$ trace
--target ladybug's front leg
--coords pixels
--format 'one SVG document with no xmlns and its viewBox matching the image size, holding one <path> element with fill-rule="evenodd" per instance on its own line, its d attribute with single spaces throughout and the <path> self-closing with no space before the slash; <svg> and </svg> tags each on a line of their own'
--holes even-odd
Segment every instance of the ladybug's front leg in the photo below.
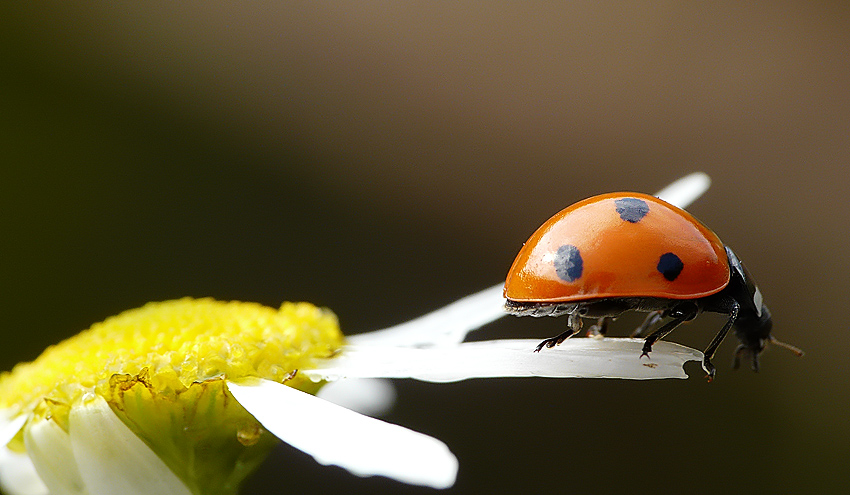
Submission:
<svg viewBox="0 0 850 495">
<path fill-rule="evenodd" d="M 565 340 L 580 331 L 582 327 L 582 319 L 575 313 L 570 313 L 568 319 L 568 329 L 559 335 L 543 340 L 536 348 L 534 352 L 539 352 L 543 347 L 550 348 L 560 344 Z"/>
<path fill-rule="evenodd" d="M 711 361 L 718 347 L 723 340 L 730 329 L 737 319 L 740 307 L 739 303 L 734 300 L 730 300 L 728 310 L 729 318 L 726 323 L 718 333 L 712 340 L 704 352 L 703 368 L 707 374 L 706 378 L 709 382 L 713 380 L 716 370 Z M 736 349 L 736 360 L 739 352 Z M 757 361 L 754 361 L 756 368 L 757 366 Z"/>
</svg>

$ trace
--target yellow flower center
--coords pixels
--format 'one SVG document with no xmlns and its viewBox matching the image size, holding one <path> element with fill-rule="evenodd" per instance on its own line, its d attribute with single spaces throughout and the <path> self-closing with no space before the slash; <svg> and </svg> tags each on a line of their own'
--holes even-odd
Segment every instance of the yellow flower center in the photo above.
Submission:
<svg viewBox="0 0 850 495">
<path fill-rule="evenodd" d="M 279 310 L 257 304 L 185 298 L 178 300 L 149 304 L 110 318 L 44 351 L 34 362 L 18 364 L 11 372 L 0 374 L 0 408 L 34 413 L 36 418 L 53 420 L 67 432 L 70 407 L 84 405 L 86 394 L 94 393 L 105 398 L 114 412 L 174 470 L 195 493 L 234 493 L 239 481 L 259 463 L 275 440 L 227 393 L 224 381 L 254 377 L 277 381 L 313 393 L 320 385 L 292 374 L 296 370 L 310 365 L 314 359 L 330 357 L 343 342 L 335 314 L 307 303 L 284 303 Z M 9 446 L 20 451 L 23 447 L 20 434 Z"/>
<path fill-rule="evenodd" d="M 238 379 L 248 377 L 258 377 L 281 382 L 294 370 L 305 366 L 314 358 L 329 357 L 342 342 L 335 314 L 306 303 L 284 303 L 279 310 L 253 303 L 233 302 L 185 298 L 179 300 L 151 303 L 110 318 L 73 337 L 47 349 L 34 362 L 18 364 L 12 371 L 0 375 L 0 408 L 19 407 L 26 411 L 42 400 L 72 405 L 84 392 L 94 390 L 103 394 L 117 375 L 138 375 L 145 369 L 146 381 L 159 391 L 178 391 L 194 383 L 216 378 Z"/>
</svg>

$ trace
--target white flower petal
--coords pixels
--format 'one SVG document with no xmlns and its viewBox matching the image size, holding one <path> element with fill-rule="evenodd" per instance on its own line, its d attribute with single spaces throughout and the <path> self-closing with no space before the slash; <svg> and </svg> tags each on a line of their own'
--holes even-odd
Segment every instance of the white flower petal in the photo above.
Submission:
<svg viewBox="0 0 850 495">
<path fill-rule="evenodd" d="M 88 494 L 73 453 L 70 435 L 66 432 L 53 421 L 46 419 L 33 420 L 25 432 L 24 439 L 27 452 L 35 469 L 39 474 L 41 479 L 52 495 L 84 495 Z"/>
<path fill-rule="evenodd" d="M 365 378 L 361 379 L 345 379 L 325 384 L 315 396 L 338 405 L 369 416 L 378 416 L 390 410 L 394 404 L 396 396 L 395 388 L 389 380 L 376 378 Z"/>
<path fill-rule="evenodd" d="M 569 339 L 555 348 L 533 352 L 540 340 L 505 340 L 463 343 L 457 346 L 419 349 L 398 347 L 346 346 L 337 357 L 320 362 L 318 369 L 298 371 L 314 380 L 358 377 L 412 378 L 425 381 L 442 382 L 456 381 L 473 378 L 514 377 L 596 377 L 638 379 L 688 378 L 683 369 L 683 363 L 693 360 L 702 361 L 702 352 L 669 342 L 656 342 L 649 357 L 640 358 L 643 339 L 608 338 L 604 339 L 576 338 Z"/>
<path fill-rule="evenodd" d="M 443 488 L 450 487 L 455 481 L 458 465 L 457 459 L 442 442 L 426 435 L 392 424 L 368 417 L 284 385 L 266 380 L 258 380 L 257 383 L 242 385 L 228 382 L 228 388 L 238 402 L 250 412 L 263 426 L 285 442 L 313 456 L 319 463 L 338 465 L 359 476 L 381 475 L 411 484 Z"/>
<path fill-rule="evenodd" d="M 462 342 L 468 333 L 505 315 L 502 293 L 504 286 L 503 282 L 461 299 L 442 308 L 410 321 L 388 328 L 349 337 L 349 343 L 356 345 L 372 345 L 418 347 L 433 345 L 449 345 Z M 656 196 L 681 208 L 685 208 L 698 198 L 709 188 L 711 182 L 708 174 L 696 172 L 679 179 L 658 192 Z"/>
<path fill-rule="evenodd" d="M 25 454 L 14 452 L 4 447 L 0 449 L 0 491 L 8 495 L 50 495 L 48 489 L 42 482 L 37 473 L 29 456 Z"/>
<path fill-rule="evenodd" d="M 81 475 L 91 495 L 108 495 L 112 494 L 133 495 L 166 494 L 181 495 L 192 495 L 187 487 L 142 440 L 137 437 L 112 411 L 104 399 L 97 396 L 88 402 L 71 408 L 69 423 L 71 444 Z"/>
<path fill-rule="evenodd" d="M 5 447 L 17 434 L 27 421 L 28 415 L 22 414 L 13 417 L 14 412 L 8 409 L 0 411 L 0 446 Z"/>
<path fill-rule="evenodd" d="M 474 330 L 505 315 L 503 293 L 504 283 L 501 283 L 460 299 L 442 308 L 417 318 L 389 328 L 352 336 L 347 339 L 351 344 L 366 345 L 417 346 L 456 344 L 463 341 L 469 331 Z"/>
<path fill-rule="evenodd" d="M 655 196 L 682 209 L 686 209 L 691 203 L 697 199 L 710 187 L 711 181 L 709 176 L 702 172 L 696 172 L 679 179 L 655 194 Z"/>
</svg>

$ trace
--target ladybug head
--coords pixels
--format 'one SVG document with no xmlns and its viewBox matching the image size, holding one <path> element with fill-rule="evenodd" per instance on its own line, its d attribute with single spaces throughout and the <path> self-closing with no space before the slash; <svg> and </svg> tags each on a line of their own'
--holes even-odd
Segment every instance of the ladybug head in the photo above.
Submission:
<svg viewBox="0 0 850 495">
<path fill-rule="evenodd" d="M 742 354 L 749 354 L 752 359 L 752 369 L 757 372 L 759 368 L 759 355 L 764 349 L 766 341 L 788 349 L 797 355 L 802 356 L 803 352 L 795 347 L 777 340 L 771 335 L 772 321 L 770 312 L 764 303 L 761 293 L 747 269 L 727 245 L 726 250 L 730 268 L 730 281 L 725 292 L 738 303 L 739 311 L 734 323 L 735 333 L 741 343 L 736 349 L 733 367 L 738 369 Z"/>
<path fill-rule="evenodd" d="M 739 318 L 735 325 L 735 333 L 741 343 L 736 349 L 732 368 L 738 369 L 743 354 L 750 354 L 752 361 L 752 369 L 757 372 L 759 368 L 759 355 L 764 349 L 767 342 L 777 345 L 791 351 L 798 356 L 803 356 L 804 352 L 800 349 L 794 346 L 778 340 L 771 334 L 772 320 L 768 308 L 762 304 L 761 313 L 757 318 Z"/>
<path fill-rule="evenodd" d="M 765 346 L 765 342 L 772 339 L 771 333 L 772 325 L 772 321 L 770 313 L 766 305 L 762 304 L 761 309 L 761 314 L 748 317 L 744 315 L 735 322 L 735 332 L 741 344 L 736 348 L 733 368 L 737 369 L 739 367 L 742 354 L 749 354 L 752 359 L 752 369 L 757 372 L 759 369 L 759 355 L 763 350 Z"/>
</svg>

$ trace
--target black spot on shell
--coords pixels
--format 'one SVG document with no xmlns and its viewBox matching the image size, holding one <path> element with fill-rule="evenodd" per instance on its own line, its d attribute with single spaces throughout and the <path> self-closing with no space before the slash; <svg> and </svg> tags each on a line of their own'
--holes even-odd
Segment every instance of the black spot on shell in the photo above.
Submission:
<svg viewBox="0 0 850 495">
<path fill-rule="evenodd" d="M 616 210 L 622 220 L 632 223 L 638 223 L 649 211 L 649 206 L 645 201 L 637 198 L 627 197 L 615 200 Z"/>
<path fill-rule="evenodd" d="M 573 245 L 564 245 L 559 247 L 555 255 L 554 264 L 558 277 L 568 282 L 572 282 L 581 277 L 583 269 L 583 261 L 578 248 Z"/>
<path fill-rule="evenodd" d="M 683 263 L 679 257 L 671 252 L 669 252 L 662 255 L 659 260 L 657 267 L 657 270 L 669 281 L 674 281 L 680 274 L 684 267 Z"/>
</svg>

